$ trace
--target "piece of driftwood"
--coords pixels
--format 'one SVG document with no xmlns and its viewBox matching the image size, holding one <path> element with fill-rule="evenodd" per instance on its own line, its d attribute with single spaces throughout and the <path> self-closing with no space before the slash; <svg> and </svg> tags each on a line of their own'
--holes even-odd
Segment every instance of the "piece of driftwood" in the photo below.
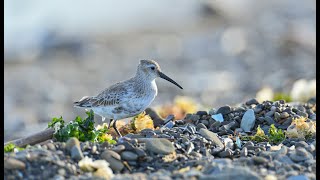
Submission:
<svg viewBox="0 0 320 180">
<path fill-rule="evenodd" d="M 10 143 L 12 143 L 16 146 L 19 147 L 24 147 L 28 145 L 36 145 L 34 144 L 40 143 L 47 140 L 52 138 L 54 131 L 54 130 L 55 129 L 49 128 L 45 130 L 34 134 L 27 137 L 22 138 L 14 140 L 4 143 L 4 145 L 6 145 Z"/>
<path fill-rule="evenodd" d="M 161 118 L 157 113 L 156 111 L 151 108 L 147 108 L 145 111 L 147 116 L 148 115 L 149 115 L 153 121 L 154 127 L 154 128 L 158 127 L 162 127 L 160 126 L 163 125 L 165 121 L 165 119 Z"/>
</svg>

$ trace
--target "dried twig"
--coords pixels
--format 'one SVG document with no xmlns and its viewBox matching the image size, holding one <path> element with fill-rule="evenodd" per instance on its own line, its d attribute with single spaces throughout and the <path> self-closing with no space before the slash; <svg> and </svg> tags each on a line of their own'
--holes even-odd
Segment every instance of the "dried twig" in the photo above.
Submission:
<svg viewBox="0 0 320 180">
<path fill-rule="evenodd" d="M 29 136 L 4 143 L 4 145 L 6 145 L 10 143 L 13 143 L 15 146 L 20 147 L 25 147 L 27 145 L 34 145 L 38 143 L 40 143 L 47 140 L 52 138 L 54 131 L 54 129 L 50 128 L 49 128 L 45 130 Z"/>
</svg>

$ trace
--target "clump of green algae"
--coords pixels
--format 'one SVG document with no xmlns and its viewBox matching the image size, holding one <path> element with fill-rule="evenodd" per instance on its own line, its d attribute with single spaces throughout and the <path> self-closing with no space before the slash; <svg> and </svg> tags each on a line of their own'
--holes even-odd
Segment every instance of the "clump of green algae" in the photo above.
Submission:
<svg viewBox="0 0 320 180">
<path fill-rule="evenodd" d="M 260 127 L 260 124 L 257 128 L 257 131 L 255 135 L 251 136 L 244 136 L 243 135 L 242 140 L 250 140 L 258 142 L 268 142 L 272 144 L 278 144 L 283 141 L 284 141 L 286 137 L 284 132 L 280 129 L 278 129 L 273 125 L 275 124 L 271 124 L 271 125 L 268 131 L 269 133 L 268 137 Z"/>
<path fill-rule="evenodd" d="M 74 137 L 78 138 L 79 140 L 84 142 L 87 141 L 102 143 L 106 141 L 111 144 L 115 144 L 117 142 L 110 137 L 112 136 L 106 136 L 107 131 L 108 133 L 108 129 L 107 127 L 103 127 L 100 129 L 96 129 L 94 126 L 94 114 L 92 110 L 85 112 L 89 116 L 85 119 L 83 119 L 79 116 L 76 117 L 74 121 L 70 121 L 66 126 L 65 122 L 62 117 L 58 118 L 53 118 L 51 122 L 48 123 L 48 128 L 53 128 L 55 129 L 54 138 L 60 141 L 64 142 L 68 140 L 69 138 Z"/>
</svg>

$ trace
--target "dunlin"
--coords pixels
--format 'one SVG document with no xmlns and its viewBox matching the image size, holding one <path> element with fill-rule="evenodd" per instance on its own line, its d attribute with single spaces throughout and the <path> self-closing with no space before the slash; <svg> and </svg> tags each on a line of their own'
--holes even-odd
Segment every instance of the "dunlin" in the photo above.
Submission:
<svg viewBox="0 0 320 180">
<path fill-rule="evenodd" d="M 106 89 L 96 96 L 86 96 L 74 103 L 74 107 L 84 108 L 88 110 L 92 109 L 94 113 L 102 117 L 102 121 L 109 118 L 109 128 L 113 120 L 113 127 L 118 135 L 121 137 L 121 135 L 116 126 L 116 121 L 122 119 L 135 116 L 139 114 L 145 110 L 151 103 L 157 95 L 157 86 L 155 80 L 158 77 L 162 78 L 174 84 L 180 88 L 183 89 L 181 86 L 162 72 L 159 65 L 156 61 L 152 60 L 140 60 L 135 76 L 129 79 L 115 84 Z"/>
</svg>

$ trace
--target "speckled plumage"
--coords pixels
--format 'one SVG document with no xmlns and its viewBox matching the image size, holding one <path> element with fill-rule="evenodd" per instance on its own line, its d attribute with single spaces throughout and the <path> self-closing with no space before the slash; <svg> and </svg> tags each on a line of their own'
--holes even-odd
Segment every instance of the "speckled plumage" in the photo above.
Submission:
<svg viewBox="0 0 320 180">
<path fill-rule="evenodd" d="M 163 78 L 177 85 L 182 89 L 182 87 L 161 72 L 160 65 L 159 67 L 158 63 L 152 60 L 140 60 L 135 76 L 125 81 L 119 82 L 113 85 L 106 89 L 96 96 L 84 97 L 80 100 L 76 102 L 74 102 L 74 106 L 79 108 L 92 109 L 94 113 L 100 115 L 103 121 L 107 118 L 111 120 L 109 121 L 122 119 L 134 116 L 144 111 L 153 101 L 157 94 L 157 86 L 155 82 L 155 78 L 159 77 Z M 114 122 L 114 128 L 116 128 Z"/>
</svg>

